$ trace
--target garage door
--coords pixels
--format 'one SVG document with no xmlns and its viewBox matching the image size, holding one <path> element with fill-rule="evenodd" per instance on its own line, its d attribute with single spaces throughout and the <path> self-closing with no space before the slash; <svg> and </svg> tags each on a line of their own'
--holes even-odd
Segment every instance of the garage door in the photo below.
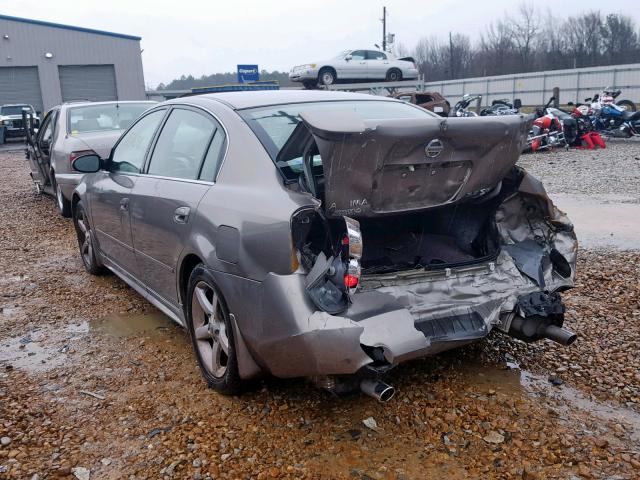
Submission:
<svg viewBox="0 0 640 480">
<path fill-rule="evenodd" d="M 43 112 L 43 107 L 40 85 L 37 67 L 0 67 L 0 105 L 21 103 L 32 104 L 36 111 Z"/>
<path fill-rule="evenodd" d="M 83 65 L 81 66 L 59 66 L 59 75 L 63 102 L 77 100 L 100 101 L 106 101 L 117 100 L 117 95 L 114 65 Z"/>
</svg>

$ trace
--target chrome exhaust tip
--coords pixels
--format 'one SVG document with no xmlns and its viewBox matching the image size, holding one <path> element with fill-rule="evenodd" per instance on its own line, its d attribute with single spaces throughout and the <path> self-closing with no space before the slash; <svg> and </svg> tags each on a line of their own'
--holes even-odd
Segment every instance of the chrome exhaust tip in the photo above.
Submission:
<svg viewBox="0 0 640 480">
<path fill-rule="evenodd" d="M 380 402 L 385 403 L 392 399 L 395 394 L 395 388 L 381 381 L 377 380 L 367 379 L 363 379 L 360 384 L 360 388 L 362 392 L 374 398 Z"/>
<path fill-rule="evenodd" d="M 566 329 L 552 325 L 548 325 L 545 329 L 543 333 L 544 337 L 565 346 L 568 346 L 575 342 L 577 338 L 577 334 Z"/>
</svg>

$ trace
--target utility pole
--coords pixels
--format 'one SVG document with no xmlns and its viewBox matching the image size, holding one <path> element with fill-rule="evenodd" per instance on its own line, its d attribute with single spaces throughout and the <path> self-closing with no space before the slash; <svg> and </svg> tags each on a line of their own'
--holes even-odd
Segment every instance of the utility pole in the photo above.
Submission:
<svg viewBox="0 0 640 480">
<path fill-rule="evenodd" d="M 386 6 L 384 6 L 383 9 L 383 16 L 381 20 L 382 22 L 383 28 L 382 51 L 386 51 Z"/>
</svg>

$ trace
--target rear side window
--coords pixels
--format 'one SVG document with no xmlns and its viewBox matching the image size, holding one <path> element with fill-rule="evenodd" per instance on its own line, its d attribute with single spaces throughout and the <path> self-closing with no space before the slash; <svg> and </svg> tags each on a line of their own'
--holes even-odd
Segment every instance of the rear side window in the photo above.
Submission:
<svg viewBox="0 0 640 480">
<path fill-rule="evenodd" d="M 163 127 L 153 151 L 148 170 L 149 174 L 167 177 L 193 180 L 198 179 L 201 165 L 205 154 L 215 132 L 216 128 L 211 119 L 204 115 L 190 110 L 180 109 L 174 109 Z"/>
<path fill-rule="evenodd" d="M 376 51 L 367 51 L 367 59 L 370 60 L 385 60 L 388 58 L 387 57 L 384 53 Z"/>
<path fill-rule="evenodd" d="M 209 181 L 214 181 L 224 155 L 224 149 L 226 142 L 226 137 L 222 128 L 217 128 L 208 149 L 199 177 L 200 180 Z"/>
<path fill-rule="evenodd" d="M 116 147 L 111 160 L 110 170 L 128 173 L 140 173 L 144 162 L 146 153 L 155 132 L 165 114 L 166 110 L 160 110 L 151 113 L 143 117 L 129 130 L 124 135 Z"/>
</svg>

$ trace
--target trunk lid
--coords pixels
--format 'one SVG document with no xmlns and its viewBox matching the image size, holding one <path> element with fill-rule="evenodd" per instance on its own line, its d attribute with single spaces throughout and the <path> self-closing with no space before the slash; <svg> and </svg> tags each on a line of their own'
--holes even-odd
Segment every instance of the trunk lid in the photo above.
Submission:
<svg viewBox="0 0 640 480">
<path fill-rule="evenodd" d="M 70 134 L 68 138 L 72 144 L 71 150 L 77 150 L 90 149 L 97 153 L 101 158 L 105 158 L 109 157 L 112 148 L 123 132 L 123 130 L 108 130 L 110 131 L 80 133 Z"/>
<path fill-rule="evenodd" d="M 304 152 L 315 141 L 323 166 L 324 211 L 329 216 L 371 217 L 388 214 L 415 211 L 442 206 L 478 196 L 494 188 L 517 161 L 524 145 L 531 122 L 519 115 L 481 118 L 437 118 L 364 120 L 352 111 L 346 109 L 301 111 L 302 119 L 278 156 L 292 158 L 293 152 Z"/>
</svg>

